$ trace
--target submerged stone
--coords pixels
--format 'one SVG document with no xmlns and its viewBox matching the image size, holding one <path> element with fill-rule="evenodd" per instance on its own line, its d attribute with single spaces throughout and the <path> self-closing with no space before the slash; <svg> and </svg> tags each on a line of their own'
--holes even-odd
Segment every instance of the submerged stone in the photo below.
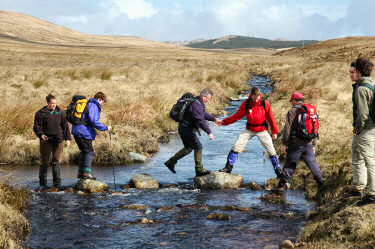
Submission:
<svg viewBox="0 0 375 249">
<path fill-rule="evenodd" d="M 145 163 L 147 161 L 147 157 L 138 153 L 133 152 L 129 152 L 128 155 L 128 156 L 130 160 L 131 161 L 137 163 Z"/>
<path fill-rule="evenodd" d="M 76 183 L 75 188 L 76 189 L 79 191 L 81 191 L 93 193 L 102 191 L 110 189 L 109 188 L 109 187 L 106 183 L 95 180 L 87 179 L 81 179 Z"/>
<path fill-rule="evenodd" d="M 132 204 L 130 205 L 126 205 L 122 206 L 122 209 L 137 210 L 146 210 L 147 208 L 147 206 L 143 205 Z"/>
<path fill-rule="evenodd" d="M 210 174 L 203 176 L 193 178 L 195 182 L 199 188 L 208 189 L 236 189 L 242 186 L 243 180 L 243 176 L 239 174 L 232 174 L 221 172 L 211 172 Z"/>
<path fill-rule="evenodd" d="M 159 184 L 158 181 L 151 176 L 147 174 L 136 174 L 130 179 L 130 183 L 129 183 L 131 187 L 134 187 L 138 189 L 157 189 L 159 188 Z"/>
<path fill-rule="evenodd" d="M 208 219 L 219 220 L 230 220 L 231 218 L 232 217 L 224 213 L 214 213 L 212 214 L 211 214 L 205 217 Z"/>
</svg>

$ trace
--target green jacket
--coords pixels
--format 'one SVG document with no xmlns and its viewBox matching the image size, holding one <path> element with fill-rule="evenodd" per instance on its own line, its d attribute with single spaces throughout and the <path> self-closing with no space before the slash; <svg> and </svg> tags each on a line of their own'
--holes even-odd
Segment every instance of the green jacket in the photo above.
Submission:
<svg viewBox="0 0 375 249">
<path fill-rule="evenodd" d="M 374 86 L 375 86 L 375 84 L 374 80 L 370 77 L 362 77 L 357 81 L 358 87 L 358 88 L 355 94 L 355 101 L 357 105 L 355 127 L 356 133 L 358 134 L 364 129 L 368 129 L 375 128 L 375 124 L 372 120 L 370 114 L 371 109 L 372 111 L 373 106 L 374 94 L 372 90 L 367 87 L 363 86 L 361 86 L 361 84 L 366 83 L 370 84 Z"/>
</svg>

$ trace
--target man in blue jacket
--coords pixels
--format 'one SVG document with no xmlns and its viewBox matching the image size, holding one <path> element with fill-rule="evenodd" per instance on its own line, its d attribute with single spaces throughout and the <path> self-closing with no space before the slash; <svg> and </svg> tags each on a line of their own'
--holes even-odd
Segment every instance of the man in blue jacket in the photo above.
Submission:
<svg viewBox="0 0 375 249">
<path fill-rule="evenodd" d="M 92 145 L 92 141 L 95 140 L 96 134 L 95 128 L 102 131 L 112 131 L 112 126 L 106 126 L 99 121 L 101 112 L 101 107 L 107 100 L 106 96 L 103 92 L 99 92 L 95 94 L 94 98 L 90 98 L 87 104 L 87 118 L 85 112 L 82 117 L 82 118 L 87 121 L 87 125 L 72 125 L 72 133 L 77 144 L 81 152 L 80 153 L 78 174 L 77 177 L 81 179 L 90 179 L 95 180 L 96 178 L 92 175 L 91 166 L 94 154 L 94 150 Z"/>
<path fill-rule="evenodd" d="M 183 120 L 179 124 L 178 131 L 183 143 L 184 148 L 179 151 L 172 157 L 164 163 L 172 173 L 176 173 L 175 169 L 175 165 L 178 160 L 189 154 L 194 150 L 194 155 L 196 176 L 201 176 L 206 175 L 210 173 L 210 171 L 204 168 L 202 164 L 202 146 L 197 135 L 198 129 L 200 128 L 208 134 L 210 140 L 214 140 L 214 136 L 211 131 L 206 121 L 207 120 L 211 121 L 215 121 L 215 124 L 218 124 L 219 120 L 210 114 L 206 112 L 205 104 L 211 99 L 213 95 L 212 91 L 206 88 L 201 91 L 198 97 L 196 97 L 195 101 L 191 103 L 188 110 L 184 114 Z"/>
</svg>

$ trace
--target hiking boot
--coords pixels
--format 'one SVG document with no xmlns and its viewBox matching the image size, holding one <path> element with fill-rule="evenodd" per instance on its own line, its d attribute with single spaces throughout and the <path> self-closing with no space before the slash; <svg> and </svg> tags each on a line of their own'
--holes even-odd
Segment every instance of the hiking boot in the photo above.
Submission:
<svg viewBox="0 0 375 249">
<path fill-rule="evenodd" d="M 206 169 L 202 167 L 201 169 L 196 169 L 196 176 L 198 177 L 210 174 L 211 172 L 211 171 Z"/>
<path fill-rule="evenodd" d="M 164 164 L 171 172 L 175 174 L 176 173 L 175 168 L 176 161 L 171 158 L 165 162 L 164 163 Z"/>
<path fill-rule="evenodd" d="M 42 188 L 47 188 L 47 174 L 48 166 L 46 165 L 41 165 L 40 167 L 39 174 L 40 186 L 44 187 Z"/>
<path fill-rule="evenodd" d="M 270 157 L 270 160 L 273 166 L 275 174 L 276 174 L 277 178 L 280 178 L 281 179 L 283 175 L 283 174 L 279 161 L 279 159 L 276 153 L 275 155 Z"/>
<path fill-rule="evenodd" d="M 95 178 L 91 173 L 78 173 L 77 177 L 80 179 L 84 179 L 84 180 L 88 179 L 92 180 L 96 180 L 96 176 Z"/>
<path fill-rule="evenodd" d="M 219 170 L 219 172 L 230 173 L 231 173 L 232 169 L 233 169 L 233 165 L 231 165 L 227 163 L 226 164 L 224 168 Z"/>
<path fill-rule="evenodd" d="M 61 178 L 60 169 L 60 165 L 53 165 L 52 167 L 53 183 L 54 187 L 58 187 L 59 188 L 61 184 Z"/>
<path fill-rule="evenodd" d="M 359 191 L 356 191 L 352 190 L 350 191 L 347 193 L 346 193 L 344 197 L 346 198 L 355 197 L 361 197 L 363 196 L 363 192 Z"/>
<path fill-rule="evenodd" d="M 362 199 L 357 202 L 357 206 L 363 206 L 369 204 L 375 204 L 375 196 L 366 195 L 366 196 L 362 198 Z"/>
</svg>

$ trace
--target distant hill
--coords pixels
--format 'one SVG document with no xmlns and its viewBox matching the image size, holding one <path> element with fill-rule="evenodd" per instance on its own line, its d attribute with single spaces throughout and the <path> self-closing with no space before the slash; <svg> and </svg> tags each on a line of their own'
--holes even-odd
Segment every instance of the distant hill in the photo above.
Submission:
<svg viewBox="0 0 375 249">
<path fill-rule="evenodd" d="M 299 47 L 304 46 L 320 42 L 316 40 L 305 40 L 293 41 L 282 39 L 272 40 L 252 37 L 238 36 L 227 36 L 218 39 L 214 39 L 197 42 L 192 42 L 185 45 L 185 46 L 193 48 L 216 49 L 225 49 L 248 48 L 252 48 L 261 47 L 278 49 L 281 48 Z"/>
<path fill-rule="evenodd" d="M 45 45 L 74 46 L 117 46 L 121 47 L 132 46 L 157 46 L 170 47 L 169 45 L 144 39 L 138 37 L 124 36 L 114 36 L 94 35 L 90 35 L 67 28 L 24 14 L 8 11 L 0 10 L 0 43 L 20 43 Z"/>
</svg>

